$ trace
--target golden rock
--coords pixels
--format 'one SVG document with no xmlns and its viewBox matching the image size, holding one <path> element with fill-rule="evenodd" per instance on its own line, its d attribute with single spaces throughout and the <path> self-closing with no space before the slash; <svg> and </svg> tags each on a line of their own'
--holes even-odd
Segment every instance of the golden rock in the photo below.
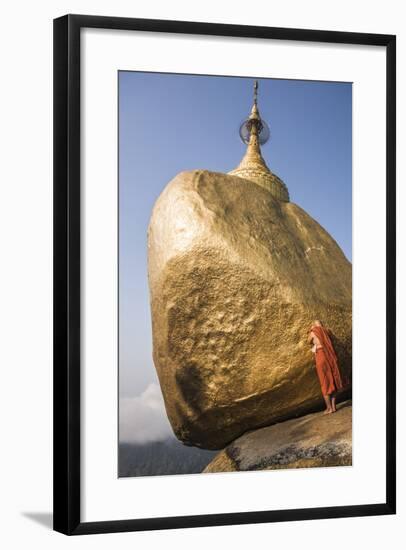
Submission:
<svg viewBox="0 0 406 550">
<path fill-rule="evenodd" d="M 153 338 L 153 357 L 163 394 L 168 417 L 177 437 L 186 444 L 209 449 L 219 449 L 247 431 L 306 413 L 321 404 L 322 399 L 311 350 L 306 340 L 312 320 L 321 319 L 332 331 L 343 375 L 351 375 L 352 298 L 352 267 L 333 238 L 301 208 L 293 203 L 280 200 L 257 182 L 238 176 L 199 170 L 180 173 L 165 188 L 155 203 L 148 231 L 148 262 Z"/>
</svg>

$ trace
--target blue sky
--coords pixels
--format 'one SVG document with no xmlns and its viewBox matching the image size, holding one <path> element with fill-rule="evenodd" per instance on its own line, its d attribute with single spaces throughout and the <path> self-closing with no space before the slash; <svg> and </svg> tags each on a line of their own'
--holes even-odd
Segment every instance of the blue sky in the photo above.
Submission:
<svg viewBox="0 0 406 550">
<path fill-rule="evenodd" d="M 120 362 L 119 366 L 120 396 L 130 397 L 140 395 L 149 384 L 158 382 L 152 360 L 151 326 L 147 274 L 147 228 L 153 204 L 167 183 L 180 171 L 198 169 L 227 172 L 237 166 L 245 151 L 245 146 L 239 139 L 238 130 L 240 123 L 249 113 L 252 103 L 253 78 L 246 78 L 128 72 L 119 72 L 119 280 Z M 259 79 L 258 105 L 261 115 L 270 126 L 271 140 L 261 148 L 263 155 L 270 169 L 283 179 L 288 187 L 292 201 L 301 206 L 329 232 L 341 247 L 348 259 L 352 260 L 352 87 L 349 83 Z"/>
</svg>

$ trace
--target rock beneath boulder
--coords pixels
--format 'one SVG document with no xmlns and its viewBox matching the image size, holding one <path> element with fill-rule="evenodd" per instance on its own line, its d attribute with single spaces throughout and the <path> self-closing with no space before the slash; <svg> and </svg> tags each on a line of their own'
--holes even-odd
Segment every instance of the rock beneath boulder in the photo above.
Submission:
<svg viewBox="0 0 406 550">
<path fill-rule="evenodd" d="M 207 473 L 238 471 L 266 470 L 296 468 L 338 466 L 347 466 L 352 464 L 352 409 L 351 402 L 347 401 L 339 405 L 336 413 L 328 415 L 321 413 L 310 414 L 300 418 L 290 420 L 268 427 L 249 432 L 236 440 L 217 455 L 203 471 Z"/>
<path fill-rule="evenodd" d="M 248 430 L 303 414 L 322 405 L 320 389 L 311 352 L 306 340 L 312 320 L 321 319 L 332 331 L 343 374 L 349 376 L 351 371 L 352 297 L 352 267 L 335 241 L 317 222 L 295 204 L 278 200 L 257 184 L 239 177 L 205 171 L 179 173 L 165 188 L 154 205 L 148 232 L 148 263 L 153 335 L 153 357 L 163 394 L 168 417 L 177 437 L 186 444 L 218 450 Z"/>
</svg>

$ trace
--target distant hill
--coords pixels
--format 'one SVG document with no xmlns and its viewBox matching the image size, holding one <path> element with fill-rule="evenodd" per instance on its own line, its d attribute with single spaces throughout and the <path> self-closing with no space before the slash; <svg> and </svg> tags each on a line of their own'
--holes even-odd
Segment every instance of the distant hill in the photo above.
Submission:
<svg viewBox="0 0 406 550">
<path fill-rule="evenodd" d="M 143 444 L 135 444 L 123 443 L 119 445 L 119 477 L 128 477 L 200 473 L 211 461 L 218 452 L 199 449 L 199 448 L 186 446 L 173 437 L 164 441 L 155 442 Z"/>
</svg>

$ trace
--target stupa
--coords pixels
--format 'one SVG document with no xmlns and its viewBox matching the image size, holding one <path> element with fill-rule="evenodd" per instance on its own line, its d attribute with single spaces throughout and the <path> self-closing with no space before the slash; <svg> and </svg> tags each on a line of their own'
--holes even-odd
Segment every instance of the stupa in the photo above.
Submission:
<svg viewBox="0 0 406 550">
<path fill-rule="evenodd" d="M 273 196 L 279 200 L 289 202 L 289 193 L 287 187 L 284 183 L 277 175 L 273 174 L 266 164 L 261 153 L 260 144 L 264 144 L 269 138 L 270 133 L 267 124 L 261 118 L 259 112 L 257 103 L 258 87 L 258 82 L 255 80 L 254 89 L 254 100 L 250 115 L 243 123 L 240 128 L 240 135 L 243 142 L 247 143 L 247 149 L 245 154 L 237 168 L 228 173 L 229 174 L 253 181 L 270 192 Z"/>
</svg>

